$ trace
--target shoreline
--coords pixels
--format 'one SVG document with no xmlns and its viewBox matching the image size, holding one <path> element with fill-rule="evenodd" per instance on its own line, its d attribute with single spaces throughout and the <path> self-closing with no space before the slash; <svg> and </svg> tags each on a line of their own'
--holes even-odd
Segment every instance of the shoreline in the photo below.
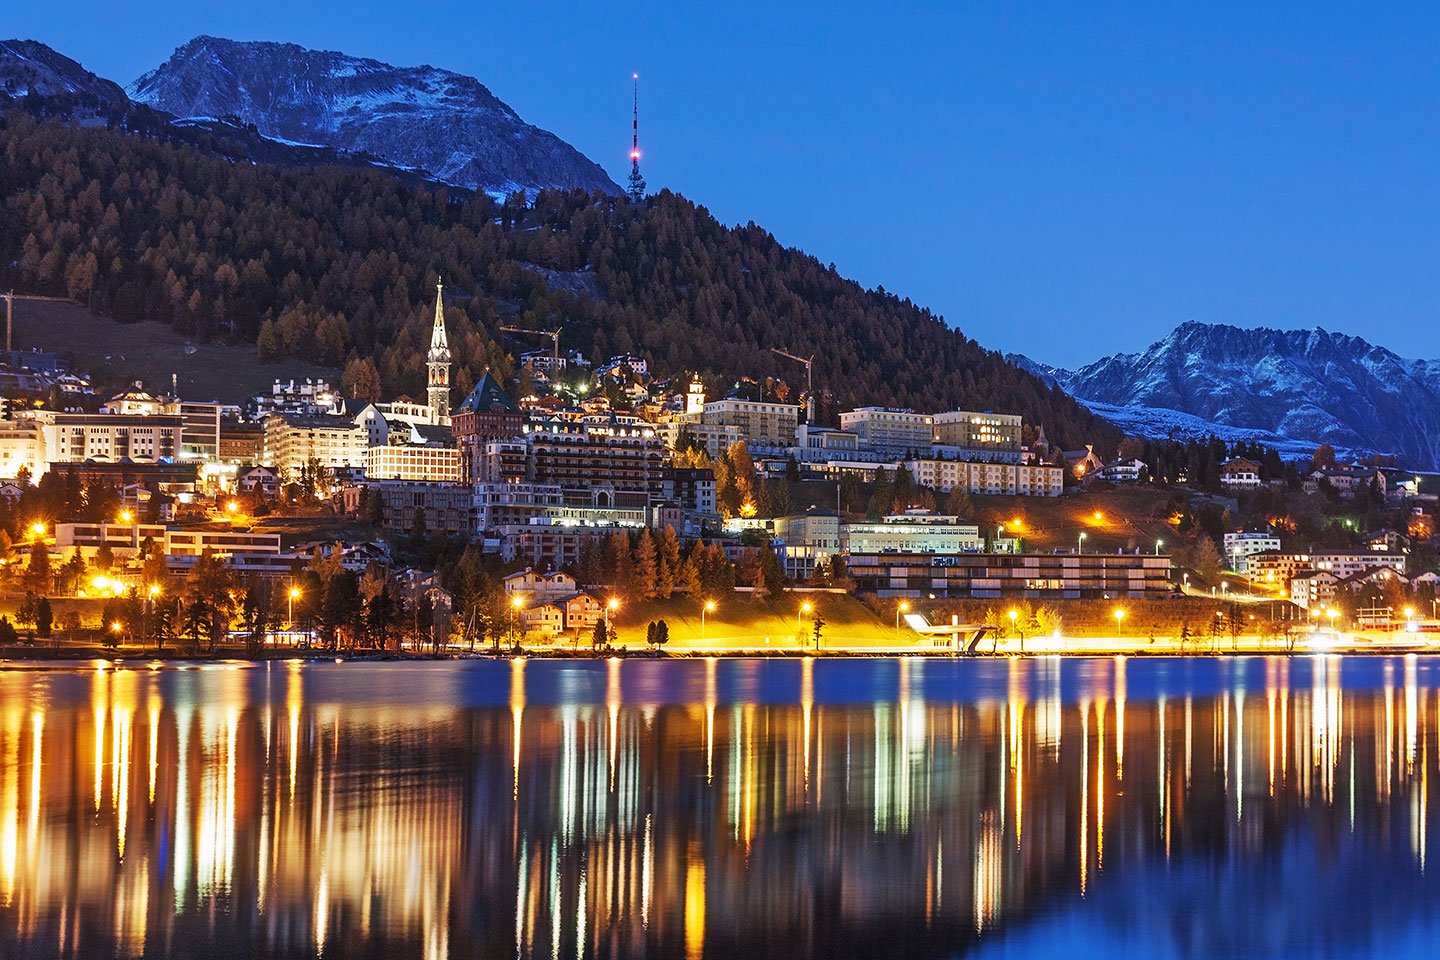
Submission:
<svg viewBox="0 0 1440 960">
<path fill-rule="evenodd" d="M 241 650 L 219 650 L 212 653 L 94 648 L 28 649 L 0 648 L 0 670 L 24 668 L 29 665 L 108 663 L 117 666 L 146 665 L 182 666 L 186 665 L 351 662 L 380 664 L 398 663 L 455 662 L 478 660 L 606 661 L 614 659 L 658 662 L 719 659 L 760 660 L 830 659 L 837 660 L 896 659 L 974 660 L 1131 659 L 1308 658 L 1320 656 L 1385 657 L 1440 655 L 1440 645 L 1355 643 L 1288 649 L 1250 645 L 1214 648 L 1164 649 L 1153 646 L 1087 646 L 1062 650 L 1050 649 L 983 651 L 972 653 L 941 648 L 840 647 L 820 650 L 734 647 L 721 649 L 690 649 L 663 651 L 624 649 L 596 651 L 561 648 L 527 648 L 519 650 L 462 650 L 434 653 L 383 651 L 268 650 L 250 654 Z"/>
</svg>

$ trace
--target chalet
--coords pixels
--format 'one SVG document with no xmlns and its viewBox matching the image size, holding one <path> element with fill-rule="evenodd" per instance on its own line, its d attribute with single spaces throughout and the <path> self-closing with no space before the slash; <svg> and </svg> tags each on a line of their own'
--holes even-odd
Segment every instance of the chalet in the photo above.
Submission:
<svg viewBox="0 0 1440 960">
<path fill-rule="evenodd" d="M 1106 465 L 1095 474 L 1099 479 L 1118 484 L 1130 484 L 1139 483 L 1148 477 L 1148 465 L 1139 459 L 1131 457 L 1118 459 Z"/>
<path fill-rule="evenodd" d="M 1094 453 L 1093 444 L 1087 444 L 1083 450 L 1063 451 L 1062 456 L 1067 467 L 1077 479 L 1084 479 L 1098 473 L 1104 469 L 1105 463 Z"/>
<path fill-rule="evenodd" d="M 1252 490 L 1257 489 L 1261 486 L 1260 465 L 1253 461 L 1243 458 L 1235 458 L 1222 465 L 1220 471 L 1220 483 L 1226 490 Z"/>
</svg>

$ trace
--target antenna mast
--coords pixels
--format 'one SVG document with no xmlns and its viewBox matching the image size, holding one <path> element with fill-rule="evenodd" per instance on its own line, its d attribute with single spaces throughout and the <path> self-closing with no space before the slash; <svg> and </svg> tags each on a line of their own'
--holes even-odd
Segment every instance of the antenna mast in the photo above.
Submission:
<svg viewBox="0 0 1440 960">
<path fill-rule="evenodd" d="M 627 193 L 631 202 L 638 202 L 644 199 L 646 188 L 646 183 L 640 171 L 639 161 L 640 157 L 640 151 L 638 143 L 638 73 L 633 73 L 632 78 L 634 86 L 633 90 L 632 115 L 632 148 L 631 152 L 632 168 L 629 178 L 629 184 Z"/>
</svg>

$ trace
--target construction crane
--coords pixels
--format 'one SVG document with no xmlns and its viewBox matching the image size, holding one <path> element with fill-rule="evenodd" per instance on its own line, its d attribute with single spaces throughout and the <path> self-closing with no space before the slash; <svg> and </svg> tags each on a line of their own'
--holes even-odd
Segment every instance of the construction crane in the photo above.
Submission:
<svg viewBox="0 0 1440 960">
<path fill-rule="evenodd" d="M 552 341 L 552 366 L 551 373 L 554 374 L 559 369 L 558 358 L 559 337 L 564 328 L 556 328 L 552 330 L 539 330 L 513 326 L 502 325 L 498 328 L 500 331 L 517 334 L 525 334 L 535 336 L 549 336 Z"/>
<path fill-rule="evenodd" d="M 44 296 L 17 294 L 12 290 L 0 295 L 6 301 L 5 324 L 5 347 L 7 354 L 13 350 L 13 306 L 15 300 L 31 301 L 72 302 L 68 298 L 62 297 Z"/>
<path fill-rule="evenodd" d="M 815 419 L 815 403 L 813 389 L 813 354 L 808 359 L 778 348 L 770 348 L 772 352 L 796 362 L 804 365 L 807 376 L 806 401 L 807 422 L 813 424 Z"/>
</svg>

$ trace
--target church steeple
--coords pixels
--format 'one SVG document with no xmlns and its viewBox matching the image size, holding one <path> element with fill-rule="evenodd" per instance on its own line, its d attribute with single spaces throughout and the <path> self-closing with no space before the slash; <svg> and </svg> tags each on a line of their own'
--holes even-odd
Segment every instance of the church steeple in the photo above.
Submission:
<svg viewBox="0 0 1440 960">
<path fill-rule="evenodd" d="M 431 343 L 427 358 L 428 377 L 427 398 L 435 422 L 445 424 L 450 423 L 450 388 L 451 356 L 446 332 L 443 309 L 443 283 L 437 277 L 437 285 L 434 320 Z"/>
</svg>

